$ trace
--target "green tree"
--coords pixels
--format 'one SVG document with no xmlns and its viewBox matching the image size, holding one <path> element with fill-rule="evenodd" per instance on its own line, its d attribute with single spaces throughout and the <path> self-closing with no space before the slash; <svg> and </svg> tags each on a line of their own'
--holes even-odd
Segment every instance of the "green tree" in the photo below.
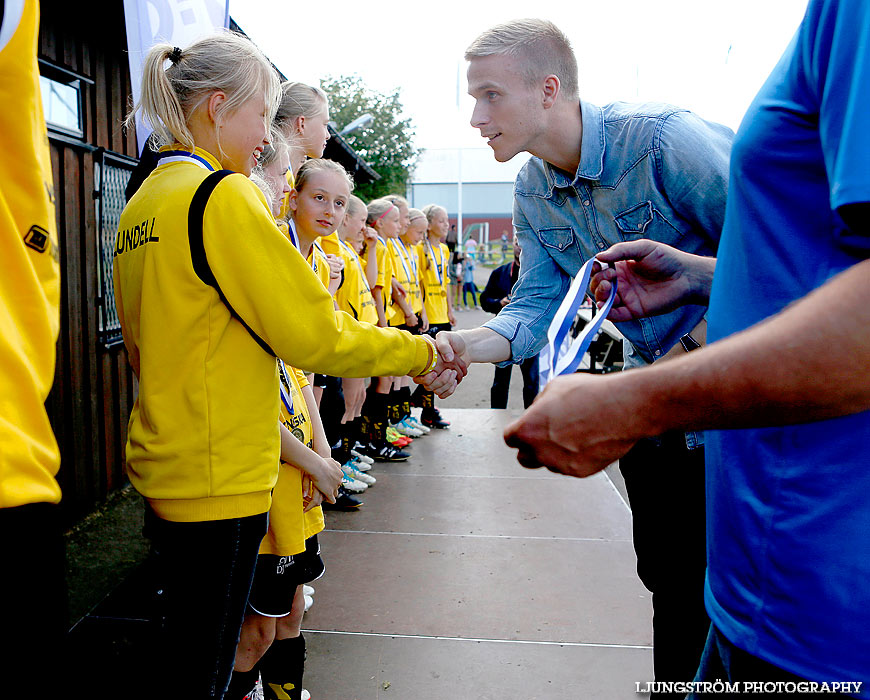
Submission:
<svg viewBox="0 0 870 700">
<path fill-rule="evenodd" d="M 412 172 L 421 151 L 415 148 L 413 142 L 414 133 L 410 119 L 401 119 L 402 107 L 398 88 L 389 96 L 369 89 L 358 76 L 329 76 L 321 81 L 321 87 L 329 98 L 330 119 L 336 123 L 339 130 L 361 115 L 368 113 L 375 118 L 368 126 L 351 132 L 343 137 L 360 156 L 380 175 L 381 179 L 373 183 L 358 186 L 354 192 L 366 201 L 392 193 L 405 195 Z"/>
</svg>

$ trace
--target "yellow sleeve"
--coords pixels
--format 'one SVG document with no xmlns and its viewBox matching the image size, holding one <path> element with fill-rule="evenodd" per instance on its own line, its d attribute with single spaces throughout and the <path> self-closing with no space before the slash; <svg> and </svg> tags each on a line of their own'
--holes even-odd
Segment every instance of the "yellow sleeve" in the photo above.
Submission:
<svg viewBox="0 0 870 700">
<path fill-rule="evenodd" d="M 341 253 L 341 247 L 339 242 L 338 233 L 334 231 L 333 233 L 319 238 L 319 242 L 324 253 L 339 256 Z"/>
<path fill-rule="evenodd" d="M 40 5 L 34 0 L 16 3 L 5 2 L 5 13 L 0 11 L 0 89 L 0 138 L 4 142 L 0 158 L 0 301 L 0 508 L 43 502 L 58 503 L 62 494 L 55 478 L 61 458 L 44 406 L 54 378 L 56 345 L 59 328 L 60 273 L 50 155 L 43 114 L 36 54 Z"/>
<path fill-rule="evenodd" d="M 409 334 L 359 323 L 348 315 L 335 310 L 332 298 L 314 274 L 304 258 L 276 227 L 263 195 L 251 181 L 240 175 L 232 175 L 219 182 L 206 207 L 204 217 L 204 245 L 211 268 L 227 299 L 242 319 L 288 364 L 309 371 L 335 376 L 350 377 L 420 375 L 431 364 L 432 349 L 424 339 Z"/>
<path fill-rule="evenodd" d="M 387 245 L 378 240 L 376 244 L 376 259 L 378 267 L 378 272 L 375 286 L 385 287 L 389 287 L 390 281 L 392 274 L 391 257 Z M 387 291 L 385 298 L 390 295 Z"/>
<path fill-rule="evenodd" d="M 292 370 L 295 376 L 299 386 L 300 390 L 309 384 L 308 378 L 306 373 L 295 367 L 291 367 Z"/>
</svg>

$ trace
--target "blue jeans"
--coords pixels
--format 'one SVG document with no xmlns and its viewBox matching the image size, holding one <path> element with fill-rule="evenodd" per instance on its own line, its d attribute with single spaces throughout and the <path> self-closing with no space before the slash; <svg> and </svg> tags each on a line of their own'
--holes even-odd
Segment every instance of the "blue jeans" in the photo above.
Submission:
<svg viewBox="0 0 870 700">
<path fill-rule="evenodd" d="M 803 682 L 805 680 L 746 652 L 733 645 L 712 623 L 710 629 L 697 673 L 694 682 L 714 682 L 719 681 L 731 684 L 740 683 L 739 690 L 751 690 L 742 683 L 780 683 L 784 687 Z M 778 699 L 798 700 L 808 697 L 806 693 L 777 692 L 774 696 Z M 728 693 L 729 698 L 749 698 L 770 697 L 771 694 L 762 695 L 757 692 Z M 693 693 L 687 696 L 686 700 L 699 700 L 714 695 L 702 692 Z M 846 698 L 847 696 L 837 693 L 825 693 L 825 697 Z"/>
<path fill-rule="evenodd" d="M 478 306 L 477 293 L 477 289 L 475 284 L 472 280 L 471 282 L 463 282 L 463 305 L 467 306 L 467 293 L 471 291 L 474 306 Z"/>
<path fill-rule="evenodd" d="M 145 535 L 151 539 L 154 576 L 156 638 L 148 672 L 152 679 L 151 697 L 162 697 L 168 694 L 193 700 L 223 698 L 230 678 L 260 543 L 267 530 L 268 513 L 243 518 L 197 522 L 172 522 L 159 518 L 149 509 L 146 513 Z"/>
</svg>

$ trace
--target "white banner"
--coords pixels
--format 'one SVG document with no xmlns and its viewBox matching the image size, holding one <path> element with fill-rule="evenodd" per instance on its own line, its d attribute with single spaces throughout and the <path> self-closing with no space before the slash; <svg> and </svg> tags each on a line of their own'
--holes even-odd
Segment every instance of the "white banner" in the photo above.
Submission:
<svg viewBox="0 0 870 700">
<path fill-rule="evenodd" d="M 165 42 L 173 46 L 185 48 L 198 39 L 215 31 L 229 26 L 229 0 L 124 0 L 131 80 L 134 103 L 138 104 L 141 94 L 141 83 L 144 60 L 148 51 L 154 44 Z M 152 129 L 141 118 L 137 118 L 137 136 L 140 153 Z"/>
</svg>

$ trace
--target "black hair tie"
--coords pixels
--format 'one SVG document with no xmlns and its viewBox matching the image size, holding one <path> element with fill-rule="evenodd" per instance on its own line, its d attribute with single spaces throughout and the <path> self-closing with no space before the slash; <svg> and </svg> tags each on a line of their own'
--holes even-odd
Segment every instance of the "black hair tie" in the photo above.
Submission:
<svg viewBox="0 0 870 700">
<path fill-rule="evenodd" d="M 168 56 L 169 60 L 174 64 L 176 64 L 180 61 L 182 53 L 182 49 L 176 46 L 171 51 Z"/>
</svg>

